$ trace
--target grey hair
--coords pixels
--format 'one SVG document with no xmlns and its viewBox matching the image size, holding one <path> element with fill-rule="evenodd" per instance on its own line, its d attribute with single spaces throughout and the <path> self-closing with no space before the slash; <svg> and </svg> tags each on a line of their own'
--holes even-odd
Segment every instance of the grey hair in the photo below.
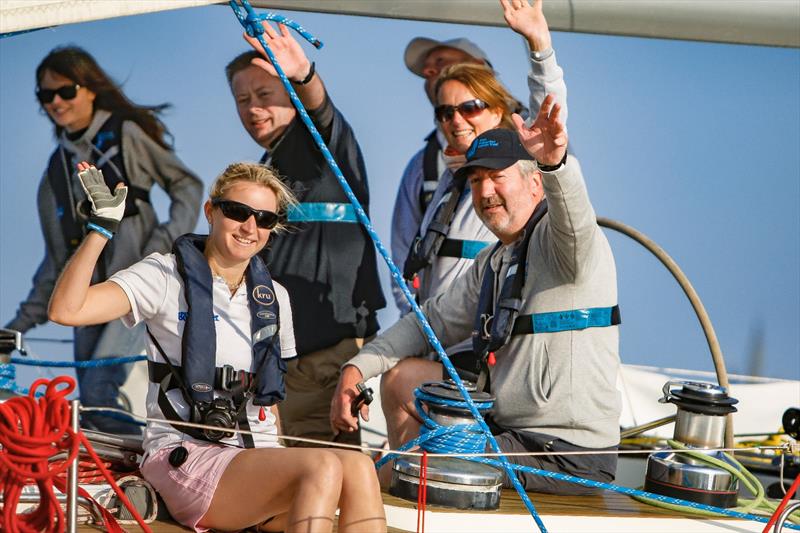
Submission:
<svg viewBox="0 0 800 533">
<path fill-rule="evenodd" d="M 535 160 L 520 160 L 516 163 L 521 174 L 526 177 L 532 177 L 536 174 L 540 172 L 538 165 Z"/>
</svg>

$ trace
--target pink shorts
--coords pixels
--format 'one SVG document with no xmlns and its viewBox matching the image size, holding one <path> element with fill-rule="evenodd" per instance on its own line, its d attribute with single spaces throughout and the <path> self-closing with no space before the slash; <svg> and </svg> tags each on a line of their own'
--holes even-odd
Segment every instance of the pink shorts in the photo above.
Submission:
<svg viewBox="0 0 800 533">
<path fill-rule="evenodd" d="M 208 531 L 204 528 L 197 527 L 197 523 L 202 519 L 208 510 L 218 483 L 231 460 L 244 449 L 207 443 L 185 441 L 182 445 L 188 450 L 188 458 L 184 464 L 176 468 L 169 464 L 169 455 L 174 447 L 162 449 L 149 456 L 141 467 L 142 476 L 151 484 L 163 499 L 172 517 L 180 523 L 197 531 Z"/>
</svg>

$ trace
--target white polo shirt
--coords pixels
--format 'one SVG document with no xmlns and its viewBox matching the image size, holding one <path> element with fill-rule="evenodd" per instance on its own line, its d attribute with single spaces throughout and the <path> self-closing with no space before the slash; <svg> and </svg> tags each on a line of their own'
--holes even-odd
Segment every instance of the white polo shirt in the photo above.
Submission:
<svg viewBox="0 0 800 533">
<path fill-rule="evenodd" d="M 181 363 L 181 343 L 188 307 L 185 300 L 183 283 L 178 274 L 174 255 L 154 253 L 134 265 L 111 276 L 110 280 L 121 287 L 130 301 L 131 312 L 121 319 L 129 328 L 144 321 L 172 363 L 179 367 Z M 251 320 L 245 283 L 232 296 L 223 278 L 213 276 L 213 304 L 217 343 L 216 366 L 231 365 L 234 369 L 254 372 L 250 326 Z M 296 356 L 291 307 L 288 293 L 284 287 L 273 281 L 279 307 L 281 358 L 288 359 Z M 265 407 L 266 420 L 259 421 L 260 408 L 249 402 L 246 408 L 251 430 L 257 434 L 253 436 L 256 447 L 278 447 L 275 418 L 269 408 Z M 150 422 L 145 431 L 144 448 L 147 453 L 193 439 L 170 425 Z M 165 418 L 158 405 L 159 384 L 149 383 L 147 398 L 147 415 L 151 418 Z M 189 409 L 179 389 L 173 389 L 166 394 L 176 412 L 186 421 L 189 417 Z M 149 360 L 163 363 L 163 358 L 148 335 L 147 351 Z M 237 433 L 233 438 L 219 442 L 243 446 L 242 438 Z"/>
</svg>

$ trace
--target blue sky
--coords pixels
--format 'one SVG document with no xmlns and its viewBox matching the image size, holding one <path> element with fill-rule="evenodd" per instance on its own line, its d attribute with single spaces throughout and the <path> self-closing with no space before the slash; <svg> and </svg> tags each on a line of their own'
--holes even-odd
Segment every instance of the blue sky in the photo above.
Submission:
<svg viewBox="0 0 800 533">
<path fill-rule="evenodd" d="M 800 379 L 800 50 L 557 33 L 553 41 L 569 87 L 569 137 L 581 161 L 597 214 L 618 219 L 646 233 L 671 254 L 691 280 L 709 311 L 731 373 L 750 373 L 749 355 L 760 336 L 765 358 L 759 374 Z M 174 135 L 178 155 L 209 184 L 230 161 L 257 160 L 261 152 L 241 128 L 222 71 L 227 61 L 245 48 L 238 23 L 228 8 L 214 6 L 58 27 L 0 40 L 0 323 L 9 320 L 30 288 L 30 279 L 44 252 L 35 203 L 37 185 L 54 145 L 50 125 L 39 109 L 34 97 L 34 68 L 53 46 L 70 43 L 86 47 L 139 104 L 173 103 L 164 120 Z M 507 29 L 286 12 L 326 43 L 321 51 L 310 51 L 333 99 L 351 123 L 361 143 L 370 176 L 372 222 L 388 247 L 390 213 L 402 169 L 432 126 L 432 113 L 419 80 L 405 69 L 401 57 L 407 41 L 419 35 L 443 39 L 466 35 L 485 49 L 503 81 L 519 99 L 527 100 L 526 61 L 520 39 Z M 684 295 L 665 269 L 641 247 L 620 236 L 609 234 L 617 262 L 622 313 L 621 354 L 623 362 L 704 370 L 713 369 L 702 332 Z M 65 358 L 69 347 L 32 341 L 31 348 L 42 358 Z M 29 332 L 30 337 L 67 338 L 67 328 L 50 325 Z M 384 327 L 395 321 L 396 311 L 392 303 L 380 316 Z M 155 192 L 155 203 L 165 215 L 164 194 Z"/>
</svg>

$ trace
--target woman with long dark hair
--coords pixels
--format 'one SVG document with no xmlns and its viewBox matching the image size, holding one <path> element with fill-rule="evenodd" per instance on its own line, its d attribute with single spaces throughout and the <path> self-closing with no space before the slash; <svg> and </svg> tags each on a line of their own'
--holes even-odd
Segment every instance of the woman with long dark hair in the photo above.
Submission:
<svg viewBox="0 0 800 533">
<path fill-rule="evenodd" d="M 36 98 L 53 125 L 57 146 L 49 159 L 39 187 L 37 203 L 45 245 L 45 255 L 33 278 L 33 286 L 27 298 L 21 303 L 16 316 L 6 327 L 23 332 L 47 321 L 47 306 L 57 277 L 87 232 L 87 198 L 74 171 L 77 162 L 88 161 L 102 169 L 107 183 L 112 188 L 121 183 L 129 188 L 129 200 L 116 239 L 105 249 L 94 273 L 96 283 L 153 252 L 168 252 L 176 237 L 195 228 L 202 195 L 202 182 L 176 156 L 167 140 L 168 133 L 158 115 L 167 105 L 143 106 L 132 103 L 89 53 L 75 45 L 53 49 L 36 68 Z M 79 361 L 139 353 L 143 347 L 142 330 L 128 331 L 117 321 L 106 324 L 76 328 L 74 332 L 74 355 Z M 120 387 L 126 379 L 127 368 L 120 366 L 77 369 L 81 400 L 84 405 L 117 407 Z M 149 192 L 156 182 L 170 197 L 169 220 L 160 224 L 149 198 Z M 105 417 L 84 417 L 84 426 L 115 432 L 130 430 L 130 426 Z"/>
</svg>

